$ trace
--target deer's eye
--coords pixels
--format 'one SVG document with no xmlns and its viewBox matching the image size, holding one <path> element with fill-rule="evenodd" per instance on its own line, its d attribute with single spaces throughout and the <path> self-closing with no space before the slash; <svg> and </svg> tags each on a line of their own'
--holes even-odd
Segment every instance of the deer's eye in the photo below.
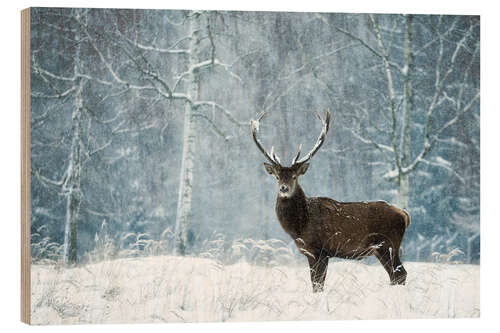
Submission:
<svg viewBox="0 0 500 333">
<path fill-rule="evenodd" d="M 279 182 L 280 179 L 279 176 L 276 176 L 276 178 Z"/>
</svg>

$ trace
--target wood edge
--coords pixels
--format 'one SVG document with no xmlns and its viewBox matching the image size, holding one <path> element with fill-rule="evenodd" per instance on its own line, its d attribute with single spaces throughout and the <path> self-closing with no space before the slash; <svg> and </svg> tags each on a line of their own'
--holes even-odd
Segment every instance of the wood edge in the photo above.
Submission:
<svg viewBox="0 0 500 333">
<path fill-rule="evenodd" d="M 27 324 L 31 324 L 31 264 L 30 241 L 30 7 L 21 11 L 21 321 Z"/>
</svg>

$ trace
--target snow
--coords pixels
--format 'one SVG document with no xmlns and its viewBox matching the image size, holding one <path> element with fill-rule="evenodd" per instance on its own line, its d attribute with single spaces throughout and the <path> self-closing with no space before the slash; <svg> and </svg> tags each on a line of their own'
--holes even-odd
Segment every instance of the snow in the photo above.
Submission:
<svg viewBox="0 0 500 333">
<path fill-rule="evenodd" d="M 435 158 L 435 162 L 445 167 L 451 167 L 452 163 L 450 161 L 446 160 L 440 156 L 436 156 Z"/>
<path fill-rule="evenodd" d="M 367 319 L 478 317 L 480 313 L 479 292 L 479 266 L 473 265 L 404 262 L 408 275 L 407 285 L 403 286 L 390 286 L 386 271 L 379 265 L 369 265 L 362 262 L 330 260 L 329 269 L 324 293 L 312 294 L 306 261 L 271 267 L 240 262 L 230 265 L 223 265 L 214 260 L 188 257 L 159 256 L 128 259 L 119 259 L 68 269 L 57 266 L 32 265 L 32 323 L 37 324 L 176 322 L 237 321 Z"/>
<path fill-rule="evenodd" d="M 166 216 L 166 212 L 164 208 L 165 207 L 159 206 L 155 208 L 152 213 L 153 216 L 159 218 L 165 218 Z"/>
<path fill-rule="evenodd" d="M 384 179 L 389 179 L 396 178 L 398 175 L 398 171 L 397 169 L 393 169 L 388 171 L 382 176 Z"/>
</svg>

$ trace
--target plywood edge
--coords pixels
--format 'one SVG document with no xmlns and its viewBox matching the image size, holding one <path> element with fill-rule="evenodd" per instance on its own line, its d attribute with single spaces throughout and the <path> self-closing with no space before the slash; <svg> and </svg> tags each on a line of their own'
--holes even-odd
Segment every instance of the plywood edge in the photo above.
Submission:
<svg viewBox="0 0 500 333">
<path fill-rule="evenodd" d="M 31 313 L 31 264 L 30 241 L 30 9 L 28 8 L 21 11 L 21 321 L 30 325 Z"/>
</svg>

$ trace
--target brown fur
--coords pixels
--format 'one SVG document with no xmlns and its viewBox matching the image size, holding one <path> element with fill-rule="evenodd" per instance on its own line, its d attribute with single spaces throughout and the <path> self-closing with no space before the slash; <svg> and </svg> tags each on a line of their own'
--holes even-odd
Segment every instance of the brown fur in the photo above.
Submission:
<svg viewBox="0 0 500 333">
<path fill-rule="evenodd" d="M 279 188 L 285 185 L 294 190 L 289 197 L 278 196 L 275 209 L 279 221 L 282 227 L 292 238 L 299 249 L 307 258 L 309 262 L 313 287 L 313 291 L 322 291 L 328 264 L 328 258 L 333 257 L 348 259 L 360 259 L 373 255 L 377 257 L 384 267 L 389 275 L 391 284 L 404 284 L 406 279 L 406 272 L 399 258 L 399 250 L 406 229 L 410 223 L 410 217 L 406 211 L 382 201 L 368 202 L 340 202 L 326 197 L 307 197 L 298 182 L 297 178 L 300 174 L 299 168 L 295 167 L 288 168 L 275 165 L 266 169 L 278 179 Z"/>
<path fill-rule="evenodd" d="M 405 220 L 406 230 L 410 225 L 410 217 L 409 213 L 405 210 L 404 209 L 400 211 L 405 215 Z"/>
<path fill-rule="evenodd" d="M 329 198 L 319 197 L 308 198 L 298 183 L 298 177 L 306 173 L 309 166 L 308 162 L 324 143 L 329 128 L 330 118 L 330 112 L 326 111 L 325 121 L 317 114 L 322 123 L 322 130 L 314 147 L 306 156 L 299 160 L 301 152 L 300 148 L 290 167 L 282 167 L 272 148 L 270 153 L 266 151 L 257 137 L 259 121 L 265 116 L 265 111 L 257 120 L 251 122 L 252 137 L 258 148 L 271 163 L 264 163 L 266 171 L 278 180 L 278 196 L 275 209 L 279 221 L 284 230 L 290 235 L 299 249 L 307 258 L 309 262 L 311 278 L 314 293 L 323 290 L 328 264 L 328 258 L 333 257 L 352 259 L 360 259 L 368 256 L 375 255 L 386 270 L 390 278 L 391 284 L 405 284 L 407 274 L 399 258 L 399 250 L 405 231 L 410 226 L 410 216 L 406 211 L 382 201 L 370 202 L 339 202 Z"/>
</svg>

